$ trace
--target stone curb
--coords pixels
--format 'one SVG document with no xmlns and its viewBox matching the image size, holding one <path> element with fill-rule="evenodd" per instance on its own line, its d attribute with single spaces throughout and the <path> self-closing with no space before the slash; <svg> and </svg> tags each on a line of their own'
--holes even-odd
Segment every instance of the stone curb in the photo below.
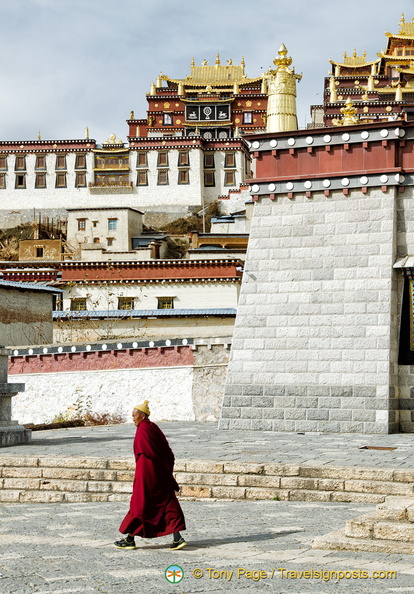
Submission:
<svg viewBox="0 0 414 594">
<path fill-rule="evenodd" d="M 180 497 L 188 499 L 267 499 L 301 501 L 384 503 L 386 496 L 414 496 L 414 472 L 380 468 L 307 466 L 274 463 L 264 464 L 181 459 L 175 462 L 175 476 L 181 487 Z M 134 460 L 91 457 L 82 458 L 47 456 L 38 457 L 26 456 L 5 456 L 0 459 L 0 502 L 58 502 L 129 501 L 134 473 Z"/>
</svg>

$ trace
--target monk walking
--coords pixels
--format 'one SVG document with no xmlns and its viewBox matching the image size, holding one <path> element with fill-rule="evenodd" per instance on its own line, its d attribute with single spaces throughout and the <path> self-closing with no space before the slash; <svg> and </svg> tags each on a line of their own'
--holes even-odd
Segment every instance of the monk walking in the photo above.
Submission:
<svg viewBox="0 0 414 594">
<path fill-rule="evenodd" d="M 134 536 L 139 536 L 143 538 L 153 538 L 173 534 L 173 542 L 170 548 L 176 550 L 185 547 L 187 543 L 179 532 L 186 529 L 184 516 L 174 491 L 179 491 L 178 485 L 173 476 L 174 455 L 165 436 L 159 427 L 149 420 L 150 412 L 146 399 L 142 404 L 135 406 L 132 413 L 134 423 L 137 428 L 134 443 L 134 452 L 136 463 L 136 467 L 132 494 L 130 502 L 130 508 L 120 527 L 120 532 L 127 536 L 113 543 L 117 548 L 126 549 L 136 549 Z"/>
</svg>

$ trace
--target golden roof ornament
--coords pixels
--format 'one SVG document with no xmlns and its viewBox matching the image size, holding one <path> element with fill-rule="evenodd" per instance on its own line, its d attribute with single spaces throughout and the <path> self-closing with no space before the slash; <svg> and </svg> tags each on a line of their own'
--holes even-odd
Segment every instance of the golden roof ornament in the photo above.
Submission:
<svg viewBox="0 0 414 594">
<path fill-rule="evenodd" d="M 38 132 L 37 139 L 40 140 L 41 140 L 41 135 L 39 130 Z"/>
<path fill-rule="evenodd" d="M 341 113 L 343 114 L 343 118 L 341 119 L 334 118 L 331 123 L 335 126 L 341 126 L 354 125 L 360 123 L 357 114 L 358 109 L 354 106 L 352 101 L 349 96 L 344 107 L 340 109 Z"/>
<path fill-rule="evenodd" d="M 218 52 L 216 55 L 216 57 L 215 64 L 218 65 L 220 65 L 220 56 Z"/>
<path fill-rule="evenodd" d="M 89 128 L 87 127 L 85 127 L 85 139 L 89 139 Z"/>
<path fill-rule="evenodd" d="M 287 48 L 283 43 L 278 50 L 279 57 L 275 58 L 274 62 L 276 69 L 270 69 L 263 75 L 263 79 L 266 80 L 268 89 L 268 96 L 266 132 L 275 132 L 293 130 L 298 129 L 296 110 L 296 81 L 301 80 L 302 76 L 295 74 L 294 68 L 290 68 L 293 59 L 287 55 Z"/>
<path fill-rule="evenodd" d="M 102 144 L 123 144 L 123 142 L 121 139 L 117 138 L 115 134 L 114 133 L 110 135 L 110 137 Z"/>
</svg>

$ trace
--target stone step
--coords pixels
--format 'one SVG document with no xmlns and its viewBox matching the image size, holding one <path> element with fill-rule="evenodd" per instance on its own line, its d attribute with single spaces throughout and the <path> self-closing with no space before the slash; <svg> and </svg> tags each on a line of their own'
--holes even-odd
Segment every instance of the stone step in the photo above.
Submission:
<svg viewBox="0 0 414 594">
<path fill-rule="evenodd" d="M 352 538 L 347 536 L 344 528 L 330 533 L 326 535 L 316 537 L 312 543 L 312 548 L 321 549 L 358 551 L 384 553 L 401 554 L 414 554 L 414 543 L 407 542 L 396 540 L 382 540 L 358 538 Z"/>
<path fill-rule="evenodd" d="M 273 463 L 266 464 L 197 460 L 177 460 L 175 467 L 177 480 L 181 487 L 181 497 L 193 499 L 205 498 L 228 499 L 265 499 L 303 501 L 359 502 L 379 504 L 385 502 L 387 496 L 394 495 L 406 520 L 414 516 L 414 509 L 410 508 L 410 495 L 414 496 L 414 472 L 388 469 L 353 467 L 316 467 Z M 130 496 L 134 472 L 134 460 L 98 458 L 2 456 L 0 460 L 0 502 L 55 501 L 127 501 Z M 395 501 L 392 512 L 389 505 L 382 509 L 382 521 L 391 520 L 396 508 Z"/>
</svg>

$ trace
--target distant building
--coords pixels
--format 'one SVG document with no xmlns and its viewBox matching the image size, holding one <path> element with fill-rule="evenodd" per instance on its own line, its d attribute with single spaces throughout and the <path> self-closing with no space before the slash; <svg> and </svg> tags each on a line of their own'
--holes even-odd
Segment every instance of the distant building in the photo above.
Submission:
<svg viewBox="0 0 414 594">
<path fill-rule="evenodd" d="M 66 209 L 113 207 L 145 210 L 147 225 L 156 226 L 194 212 L 202 212 L 207 205 L 218 199 L 222 201 L 223 213 L 229 213 L 243 208 L 243 188 L 252 176 L 248 135 L 286 126 L 296 127 L 295 88 L 297 76 L 290 67 L 291 59 L 286 56 L 287 50 L 283 45 L 275 62 L 276 69 L 251 77 L 246 76 L 244 58 L 239 65 L 228 59 L 223 65 L 218 54 L 213 65 L 205 61 L 199 66 L 192 62 L 190 74 L 184 78 L 172 78 L 161 74 L 151 86 L 147 96 L 148 106 L 146 118 L 137 119 L 132 111 L 128 120 L 128 137 L 125 143 L 113 134 L 101 145 L 89 137 L 88 128 L 84 140 L 41 140 L 11 141 L 0 141 L 0 227 L 10 227 L 32 220 L 39 213 L 50 218 L 66 218 Z M 99 238 L 104 247 L 109 237 L 106 233 Z"/>
<path fill-rule="evenodd" d="M 320 125 L 328 126 L 340 124 L 341 110 L 349 98 L 356 109 L 357 115 L 361 123 L 371 123 L 401 119 L 413 119 L 414 107 L 414 19 L 410 22 L 406 22 L 403 14 L 399 24 L 399 30 L 397 34 L 386 32 L 387 44 L 386 50 L 378 53 L 376 59 L 369 59 L 365 52 L 358 56 L 355 49 L 350 56 L 345 52 L 342 60 L 330 60 L 332 68 L 330 76 L 325 78 L 323 104 L 311 106 L 312 118 L 312 127 Z"/>
<path fill-rule="evenodd" d="M 54 327 L 54 342 L 76 342 L 114 339 L 127 337 L 136 338 L 184 338 L 188 336 L 205 337 L 230 336 L 233 330 L 243 265 L 240 260 L 230 259 L 200 260 L 195 261 L 183 260 L 153 260 L 138 262 L 92 262 L 68 261 L 51 263 L 48 268 L 16 262 L 1 262 L 0 267 L 5 278 L 18 287 L 20 282 L 33 281 L 52 284 L 62 290 L 62 296 L 53 313 Z"/>
</svg>

